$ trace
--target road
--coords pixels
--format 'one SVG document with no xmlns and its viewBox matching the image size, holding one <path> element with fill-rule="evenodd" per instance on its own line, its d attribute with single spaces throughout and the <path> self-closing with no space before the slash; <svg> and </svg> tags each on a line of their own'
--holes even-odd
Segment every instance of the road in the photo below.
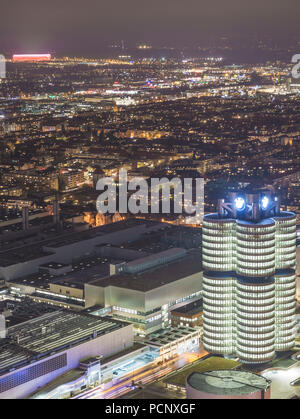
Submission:
<svg viewBox="0 0 300 419">
<path fill-rule="evenodd" d="M 159 379 L 173 371 L 199 359 L 207 355 L 207 351 L 201 350 L 196 353 L 186 353 L 176 358 L 166 362 L 162 365 L 150 368 L 146 371 L 133 373 L 123 381 L 105 390 L 102 390 L 101 386 L 92 389 L 73 397 L 73 399 L 114 399 L 132 391 L 132 381 L 134 381 L 135 385 L 142 386 L 146 385 Z"/>
</svg>

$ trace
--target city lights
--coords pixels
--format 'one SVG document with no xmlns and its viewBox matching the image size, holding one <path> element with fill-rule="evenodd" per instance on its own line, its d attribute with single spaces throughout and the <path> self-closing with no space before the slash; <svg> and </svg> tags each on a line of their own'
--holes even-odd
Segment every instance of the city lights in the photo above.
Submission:
<svg viewBox="0 0 300 419">
<path fill-rule="evenodd" d="M 77 2 L 74 8 L 58 2 L 27 0 L 15 7 L 14 1 L 2 2 L 0 35 L 0 399 L 97 399 L 104 413 L 156 414 L 169 413 L 205 415 L 196 399 L 245 399 L 300 398 L 300 248 L 300 55 L 299 28 L 300 2 L 276 0 L 283 7 L 271 7 L 260 0 L 248 2 L 219 1 L 217 6 L 205 1 L 177 2 L 166 0 L 143 5 L 141 1 Z"/>
<path fill-rule="evenodd" d="M 14 54 L 12 58 L 12 61 L 15 62 L 33 62 L 46 61 L 50 61 L 51 59 L 51 54 Z"/>
</svg>

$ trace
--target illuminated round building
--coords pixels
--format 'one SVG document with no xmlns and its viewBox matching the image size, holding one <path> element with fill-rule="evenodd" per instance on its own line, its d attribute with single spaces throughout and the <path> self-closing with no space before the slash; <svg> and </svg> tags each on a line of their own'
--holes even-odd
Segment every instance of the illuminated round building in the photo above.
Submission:
<svg viewBox="0 0 300 419">
<path fill-rule="evenodd" d="M 205 349 L 212 353 L 237 355 L 243 363 L 266 363 L 274 357 L 275 351 L 288 350 L 294 345 L 295 335 L 295 272 L 296 250 L 296 218 L 293 213 L 281 212 L 278 199 L 268 191 L 253 191 L 245 194 L 231 193 L 228 202 L 219 199 L 217 213 L 205 215 L 203 225 L 203 320 L 204 330 L 203 339 Z"/>
<path fill-rule="evenodd" d="M 237 261 L 236 268 L 237 279 L 236 298 L 236 353 L 242 362 L 254 363 L 270 361 L 274 357 L 275 351 L 274 345 L 275 341 L 275 286 L 274 282 L 275 266 L 275 221 L 271 219 L 267 219 L 254 223 L 242 220 L 237 221 L 236 246 Z"/>
<path fill-rule="evenodd" d="M 275 347 L 276 351 L 283 351 L 291 349 L 294 345 L 296 320 L 295 315 L 295 294 L 296 272 L 296 248 L 295 244 L 296 238 L 296 215 L 290 212 L 282 212 L 275 218 L 276 222 L 276 236 L 275 234 L 276 246 L 275 254 L 276 262 L 275 285 L 275 326 L 276 324 Z"/>
<path fill-rule="evenodd" d="M 236 283 L 235 277 L 232 273 L 235 267 L 234 252 L 235 220 L 229 219 L 220 219 L 214 214 L 205 217 L 203 225 L 203 237 L 202 246 L 203 262 L 205 273 L 203 284 L 203 315 L 204 341 L 206 349 L 212 353 L 231 354 L 234 352 L 235 329 L 234 306 L 233 302 L 234 298 Z"/>
<path fill-rule="evenodd" d="M 263 376 L 248 372 L 232 370 L 216 370 L 218 371 L 195 372 L 188 376 L 186 382 L 186 389 L 187 399 L 270 399 L 270 381 L 263 377 Z"/>
</svg>

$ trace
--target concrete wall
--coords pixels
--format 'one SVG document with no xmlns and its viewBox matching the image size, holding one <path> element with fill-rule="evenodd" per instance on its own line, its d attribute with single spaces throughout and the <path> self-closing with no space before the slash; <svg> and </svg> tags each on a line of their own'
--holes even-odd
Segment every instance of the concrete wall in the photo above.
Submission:
<svg viewBox="0 0 300 419">
<path fill-rule="evenodd" d="M 83 299 L 84 295 L 84 290 L 79 288 L 73 288 L 69 286 L 65 286 L 60 284 L 51 283 L 50 286 L 50 291 L 54 293 L 72 297 L 77 298 Z"/>
<path fill-rule="evenodd" d="M 105 288 L 91 284 L 85 284 L 85 306 L 86 308 L 91 307 L 95 305 L 100 305 L 104 307 L 105 307 Z"/>
<path fill-rule="evenodd" d="M 175 282 L 169 283 L 147 292 L 146 291 L 145 310 L 149 311 L 155 308 L 174 301 L 181 298 L 185 297 L 202 290 L 202 272 L 200 272 L 195 274 L 185 277 Z"/>
<path fill-rule="evenodd" d="M 35 291 L 35 287 L 30 286 L 12 282 L 8 281 L 6 284 L 11 290 L 12 291 L 20 292 L 20 293 L 28 295 L 33 294 Z"/>
<path fill-rule="evenodd" d="M 6 281 L 13 280 L 17 278 L 31 274 L 37 272 L 39 265 L 43 264 L 47 262 L 53 261 L 55 255 L 51 254 L 46 256 L 41 257 L 27 261 L 19 263 L 16 260 L 16 263 L 5 267 L 0 267 L 0 278 Z"/>
<path fill-rule="evenodd" d="M 134 290 L 123 288 L 111 286 L 105 290 L 105 301 L 106 305 L 113 306 L 113 305 L 125 308 L 128 308 L 139 311 L 145 311 L 145 293 L 141 291 Z"/>
</svg>

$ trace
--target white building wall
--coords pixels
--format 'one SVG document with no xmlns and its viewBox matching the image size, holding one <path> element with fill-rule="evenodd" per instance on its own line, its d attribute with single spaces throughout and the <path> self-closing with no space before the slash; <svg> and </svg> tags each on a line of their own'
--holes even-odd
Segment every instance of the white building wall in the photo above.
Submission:
<svg viewBox="0 0 300 419">
<path fill-rule="evenodd" d="M 145 293 L 141 291 L 134 290 L 123 288 L 111 286 L 105 289 L 105 302 L 107 306 L 116 306 L 126 308 L 128 308 L 139 311 L 145 311 Z"/>
<path fill-rule="evenodd" d="M 167 304 L 181 298 L 185 297 L 202 290 L 202 272 L 200 272 L 161 286 L 146 292 L 113 286 L 109 286 L 105 288 L 91 284 L 85 284 L 85 291 L 86 307 L 90 307 L 94 305 L 110 306 L 114 305 L 139 311 L 149 311 Z"/>
<path fill-rule="evenodd" d="M 85 284 L 85 306 L 86 308 L 91 307 L 95 305 L 100 305 L 104 307 L 105 307 L 105 288 L 91 284 Z"/>
<path fill-rule="evenodd" d="M 52 261 L 53 261 L 55 255 L 51 254 L 52 255 L 45 256 L 28 261 L 23 262 L 3 267 L 0 267 L 0 278 L 7 281 L 11 280 L 27 275 L 37 272 L 39 265 Z"/>
<path fill-rule="evenodd" d="M 12 292 L 20 293 L 22 294 L 29 295 L 34 293 L 36 289 L 34 287 L 22 284 L 15 284 L 12 279 L 12 282 L 8 281 L 6 281 L 6 285 L 10 288 Z"/>
<path fill-rule="evenodd" d="M 200 272 L 195 274 L 185 277 L 177 281 L 170 283 L 164 285 L 149 291 L 146 293 L 145 306 L 145 310 L 148 311 L 153 310 L 153 309 L 175 301 L 176 300 L 185 297 L 202 290 L 202 272 Z"/>
</svg>

